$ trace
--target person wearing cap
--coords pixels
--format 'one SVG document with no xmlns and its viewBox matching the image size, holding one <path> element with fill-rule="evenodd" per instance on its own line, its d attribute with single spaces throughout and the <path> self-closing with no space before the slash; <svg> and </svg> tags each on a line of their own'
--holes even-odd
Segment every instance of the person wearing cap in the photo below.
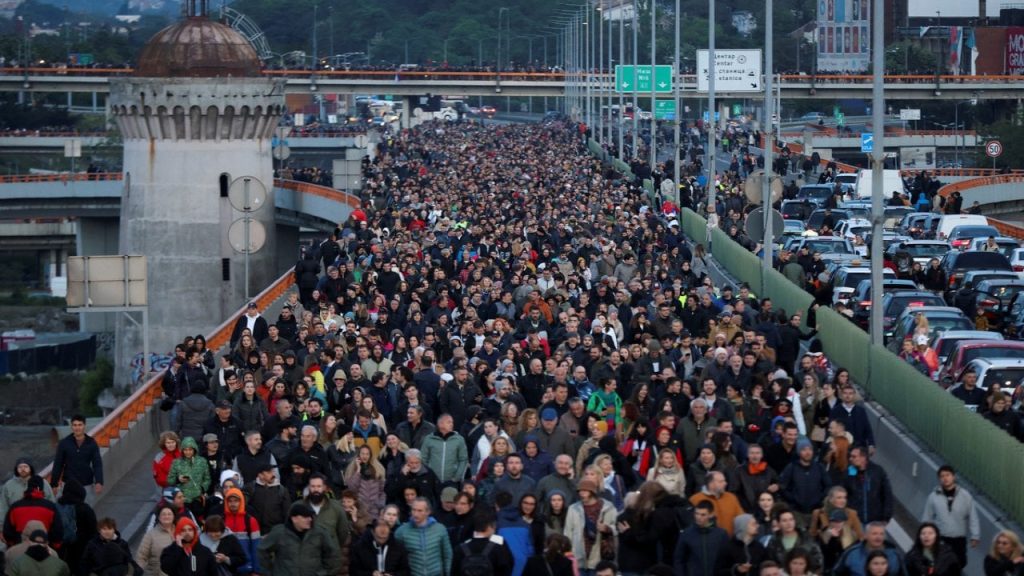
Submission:
<svg viewBox="0 0 1024 576">
<path fill-rule="evenodd" d="M 800 527 L 809 527 L 811 514 L 824 499 L 831 485 L 831 480 L 828 472 L 822 463 L 815 458 L 815 451 L 812 443 L 806 436 L 802 436 L 797 439 L 796 448 L 797 458 L 786 465 L 779 477 L 779 490 L 782 496 L 796 514 Z"/>
<path fill-rule="evenodd" d="M 252 336 L 255 343 L 261 343 L 269 336 L 267 320 L 262 317 L 255 301 L 252 301 L 247 304 L 245 313 L 237 319 L 233 328 L 229 346 L 232 350 L 236 347 L 243 334 L 247 329 Z"/>
<path fill-rule="evenodd" d="M 11 576 L 70 576 L 71 571 L 67 563 L 60 559 L 50 545 L 50 538 L 45 530 L 34 530 L 28 537 L 24 552 L 11 561 L 6 573 Z"/>
<path fill-rule="evenodd" d="M 614 505 L 610 502 L 599 497 L 602 488 L 590 479 L 582 479 L 575 489 L 579 500 L 570 506 L 566 516 L 565 534 L 573 544 L 573 553 L 581 570 L 594 570 L 599 562 L 607 558 L 602 557 L 602 541 L 611 540 L 611 551 L 616 549 L 617 526 L 616 521 L 617 515 Z"/>
<path fill-rule="evenodd" d="M 306 503 L 300 501 L 292 504 L 288 511 L 286 522 L 273 528 L 261 541 L 257 551 L 263 576 L 337 575 L 342 569 L 341 547 L 336 546 L 325 530 L 315 523 L 316 512 Z"/>
<path fill-rule="evenodd" d="M 207 496 L 212 496 L 220 486 L 213 481 L 220 478 L 223 472 L 228 469 L 231 462 L 226 456 L 223 450 L 220 446 L 220 441 L 218 437 L 215 433 L 207 433 L 202 437 L 198 455 L 207 463 L 211 482 L 206 492 Z"/>
<path fill-rule="evenodd" d="M 291 500 L 287 490 L 280 482 L 277 476 L 277 465 L 265 464 L 259 467 L 259 471 L 254 481 L 250 483 L 246 483 L 243 489 L 244 500 L 247 504 L 247 509 L 257 521 L 265 535 L 272 528 L 285 522 Z"/>
<path fill-rule="evenodd" d="M 215 404 L 214 413 L 203 426 L 203 435 L 202 439 L 205 444 L 211 434 L 215 436 L 225 460 L 230 463 L 243 449 L 243 430 L 241 420 L 233 414 L 233 405 L 228 399 L 222 399 Z"/>
</svg>

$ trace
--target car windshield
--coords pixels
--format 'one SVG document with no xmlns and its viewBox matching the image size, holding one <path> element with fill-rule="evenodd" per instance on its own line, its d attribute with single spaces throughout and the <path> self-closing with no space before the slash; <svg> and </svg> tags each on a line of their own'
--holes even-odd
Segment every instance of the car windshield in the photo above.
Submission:
<svg viewBox="0 0 1024 576">
<path fill-rule="evenodd" d="M 1001 389 L 1015 388 L 1024 376 L 1024 367 L 1012 367 L 1008 368 L 996 368 L 986 371 L 983 381 L 978 385 L 986 389 L 993 385 L 999 385 Z"/>
<path fill-rule="evenodd" d="M 984 236 L 993 236 L 999 233 L 994 227 L 988 226 L 960 226 L 950 233 L 950 237 L 961 238 L 972 238 Z"/>
<path fill-rule="evenodd" d="M 965 350 L 963 356 L 963 364 L 977 358 L 1020 358 L 1024 359 L 1024 348 L 1005 346 L 1007 347 L 995 346 L 976 346 Z"/>
<path fill-rule="evenodd" d="M 898 251 L 908 252 L 913 257 L 931 257 L 940 256 L 949 251 L 949 247 L 947 245 L 939 244 L 910 244 L 901 246 Z"/>
<path fill-rule="evenodd" d="M 930 334 L 934 334 L 950 330 L 969 330 L 975 327 L 966 317 L 948 316 L 934 318 L 928 318 L 929 324 Z"/>
<path fill-rule="evenodd" d="M 870 277 L 870 272 L 852 272 L 847 274 L 845 278 L 842 286 L 848 288 L 853 288 L 857 286 L 863 280 Z"/>
<path fill-rule="evenodd" d="M 890 316 L 896 316 L 901 313 L 906 307 L 911 305 L 920 306 L 940 306 L 946 304 L 939 296 L 933 296 L 915 295 L 913 296 L 897 296 L 893 297 L 885 311 L 885 315 Z"/>
<path fill-rule="evenodd" d="M 845 242 L 837 241 L 809 240 L 803 245 L 809 247 L 813 253 L 813 251 L 818 251 L 824 253 L 852 253 L 848 248 Z"/>
<path fill-rule="evenodd" d="M 1001 285 L 990 287 L 984 292 L 1002 301 L 1007 301 L 1022 290 L 1024 286 L 1018 285 Z"/>
</svg>

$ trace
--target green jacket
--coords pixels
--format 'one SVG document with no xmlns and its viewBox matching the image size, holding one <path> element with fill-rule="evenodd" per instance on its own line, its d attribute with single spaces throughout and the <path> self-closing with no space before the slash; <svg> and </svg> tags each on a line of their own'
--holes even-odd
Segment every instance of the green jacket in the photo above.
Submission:
<svg viewBox="0 0 1024 576">
<path fill-rule="evenodd" d="M 54 555 L 47 556 L 42 562 L 38 561 L 27 554 L 23 554 L 13 561 L 7 568 L 6 574 L 10 576 L 70 576 L 71 572 L 68 565 L 63 561 Z"/>
<path fill-rule="evenodd" d="M 445 527 L 430 516 L 425 526 L 419 527 L 410 521 L 403 524 L 395 531 L 395 538 L 403 543 L 408 552 L 410 569 L 410 573 L 414 576 L 450 576 L 453 550 Z"/>
<path fill-rule="evenodd" d="M 191 458 L 182 457 L 174 460 L 169 471 L 167 481 L 169 486 L 180 486 L 187 502 L 191 502 L 205 494 L 210 484 L 209 466 L 206 460 L 200 457 L 196 441 L 190 437 L 186 437 L 182 442 L 182 449 L 192 447 L 196 455 Z M 180 476 L 188 476 L 189 480 L 183 484 L 179 484 Z"/>
<path fill-rule="evenodd" d="M 459 482 L 463 479 L 469 463 L 469 456 L 465 440 L 457 432 L 452 432 L 443 438 L 440 433 L 436 431 L 427 436 L 423 441 L 421 448 L 423 463 L 435 473 L 441 483 L 450 482 Z"/>
<path fill-rule="evenodd" d="M 347 543 L 351 532 L 351 523 L 347 514 L 344 510 L 339 502 L 328 498 L 323 501 L 321 508 L 315 520 L 315 525 L 325 531 L 327 535 L 331 537 L 333 543 L 339 550 Z M 312 502 L 307 497 L 303 502 L 313 508 Z"/>
<path fill-rule="evenodd" d="M 340 548 L 334 545 L 332 537 L 315 522 L 313 528 L 301 536 L 293 529 L 290 518 L 283 524 L 274 527 L 269 534 L 263 537 L 258 547 L 258 556 L 263 576 L 337 576 L 342 568 Z"/>
</svg>

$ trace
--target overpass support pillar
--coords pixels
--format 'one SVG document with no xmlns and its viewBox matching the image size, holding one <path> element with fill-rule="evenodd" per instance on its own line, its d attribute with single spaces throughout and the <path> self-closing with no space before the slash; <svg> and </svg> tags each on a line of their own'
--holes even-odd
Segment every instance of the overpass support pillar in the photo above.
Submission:
<svg viewBox="0 0 1024 576">
<path fill-rule="evenodd" d="M 275 257 L 277 274 L 282 274 L 288 269 L 294 267 L 295 263 L 299 260 L 300 256 L 296 249 L 299 244 L 299 227 L 276 224 L 276 231 L 277 236 L 276 247 L 276 253 Z"/>
<path fill-rule="evenodd" d="M 76 233 L 76 243 L 75 252 L 79 256 L 119 255 L 119 218 L 79 218 Z M 98 352 L 108 357 L 112 357 L 114 352 L 113 346 L 116 318 L 116 314 L 110 313 L 84 313 L 79 315 L 80 331 L 95 333 L 97 337 Z"/>
<path fill-rule="evenodd" d="M 403 96 L 403 106 L 404 112 L 401 117 L 401 127 L 404 129 L 408 129 L 412 127 L 411 121 L 413 110 L 417 106 L 419 101 L 418 97 L 412 96 Z"/>
</svg>

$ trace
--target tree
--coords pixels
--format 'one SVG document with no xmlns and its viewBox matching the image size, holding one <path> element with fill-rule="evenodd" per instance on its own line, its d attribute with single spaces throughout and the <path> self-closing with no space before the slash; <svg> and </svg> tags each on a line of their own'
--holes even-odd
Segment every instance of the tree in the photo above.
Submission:
<svg viewBox="0 0 1024 576">
<path fill-rule="evenodd" d="M 978 135 L 985 134 L 989 135 L 989 139 L 999 140 L 1003 148 L 1002 154 L 996 159 L 995 166 L 1001 168 L 1018 169 L 1024 167 L 1024 139 L 1020 138 L 1021 127 L 1019 119 L 1012 120 L 1002 120 L 978 128 Z M 993 160 L 986 155 L 982 146 L 976 153 L 976 166 L 989 167 Z"/>
</svg>

